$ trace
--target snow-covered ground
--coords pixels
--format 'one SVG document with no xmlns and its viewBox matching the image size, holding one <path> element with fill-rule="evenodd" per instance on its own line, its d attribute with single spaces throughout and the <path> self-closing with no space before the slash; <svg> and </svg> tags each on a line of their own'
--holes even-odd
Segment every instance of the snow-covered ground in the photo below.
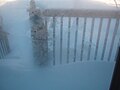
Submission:
<svg viewBox="0 0 120 90">
<path fill-rule="evenodd" d="M 92 61 L 92 57 L 89 62 L 84 62 L 72 63 L 68 65 L 65 64 L 61 65 L 57 65 L 53 67 L 51 66 L 37 66 L 34 62 L 34 60 L 32 50 L 32 44 L 30 34 L 31 32 L 29 20 L 29 16 L 27 10 L 27 9 L 29 5 L 29 0 L 11 0 L 11 2 L 4 2 L 0 7 L 0 13 L 4 20 L 3 25 L 4 23 L 4 30 L 8 32 L 9 34 L 9 40 L 11 49 L 11 53 L 7 56 L 7 58 L 0 61 L 0 90 L 89 90 L 108 90 L 110 83 L 114 66 L 114 62 L 106 62 L 106 58 L 103 62 L 96 62 Z M 44 9 L 44 8 L 82 8 L 87 7 L 82 4 L 79 6 L 79 1 L 69 0 L 63 1 L 65 0 L 54 1 L 56 0 L 37 0 L 37 6 L 38 6 Z M 112 0 L 110 4 L 104 2 L 105 0 L 101 2 L 97 0 L 95 1 L 92 6 L 91 4 L 89 7 L 94 8 L 98 7 L 98 9 L 116 9 L 115 4 Z M 107 21 L 107 19 L 103 21 L 104 25 L 102 31 L 103 36 L 100 40 L 99 54 L 100 52 L 101 54 L 101 48 L 103 48 L 103 43 L 102 38 L 104 38 L 105 37 L 104 28 L 106 28 L 105 22 Z M 56 32 L 56 51 L 58 48 L 58 52 L 59 52 L 59 39 L 60 41 L 59 34 L 60 30 L 58 28 Z M 110 46 L 109 44 L 111 41 L 111 34 L 114 32 L 112 31 L 114 27 L 113 28 L 115 21 L 113 18 L 112 22 L 110 31 L 111 31 L 109 36 L 110 38 L 108 41 L 108 48 L 107 46 L 108 50 Z M 88 47 L 89 41 L 89 33 L 90 33 L 88 30 L 85 42 L 85 51 L 86 53 Z M 117 48 L 118 39 L 117 37 L 113 51 L 111 61 L 114 61 L 116 48 Z M 67 39 L 67 30 L 63 30 L 63 34 L 66 39 L 63 39 L 65 43 Z M 48 25 L 50 37 L 53 34 L 50 34 L 52 31 L 51 23 Z M 92 43 L 92 47 L 93 53 L 94 55 L 94 51 L 96 43 Z M 57 22 L 57 27 L 58 27 L 60 26 L 59 21 L 60 23 L 60 19 L 58 17 Z M 71 52 L 73 52 L 72 48 L 74 48 L 73 42 L 71 42 Z M 56 60 L 59 60 L 59 53 L 57 53 L 56 54 Z M 74 18 L 72 18 L 72 25 L 74 28 Z M 66 55 L 63 53 L 64 56 L 63 59 L 65 62 Z M 67 25 L 67 18 L 64 18 L 64 20 Z M 87 20 L 89 21 L 87 26 L 89 30 L 89 22 L 92 20 Z M 72 31 L 73 37 L 74 40 L 74 36 L 75 31 Z M 99 18 L 96 23 L 96 26 L 98 26 Z M 70 60 L 72 60 L 73 56 L 72 55 L 74 54 L 71 54 Z M 66 47 L 67 46 L 63 47 L 65 51 L 62 52 L 66 52 Z M 95 37 L 94 42 L 96 42 L 96 35 L 95 34 L 94 39 Z M 79 59 L 79 51 L 78 53 L 77 60 Z M 79 35 L 83 32 L 79 30 Z M 85 3 L 87 2 L 83 1 L 82 2 L 87 5 L 89 5 Z M 82 24 L 78 27 L 82 27 L 83 25 Z M 97 31 L 94 31 L 94 33 L 97 33 L 98 29 Z M 100 2 L 98 3 L 100 4 L 96 3 L 95 2 Z M 116 35 L 119 36 L 119 33 Z M 79 47 L 80 43 L 78 43 Z M 107 55 L 106 53 L 106 57 L 107 59 Z M 79 50 L 79 48 L 76 49 Z M 82 17 L 81 20 L 82 22 Z M 99 61 L 101 60 L 96 60 Z"/>
</svg>

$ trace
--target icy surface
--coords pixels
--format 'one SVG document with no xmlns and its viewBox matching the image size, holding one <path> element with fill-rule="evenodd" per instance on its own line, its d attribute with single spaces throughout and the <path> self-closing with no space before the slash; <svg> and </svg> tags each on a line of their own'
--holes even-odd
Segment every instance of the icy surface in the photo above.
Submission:
<svg viewBox="0 0 120 90">
<path fill-rule="evenodd" d="M 88 62 L 84 62 L 72 63 L 68 65 L 59 65 L 54 67 L 52 66 L 39 66 L 34 63 L 33 55 L 32 50 L 32 45 L 30 33 L 31 33 L 30 25 L 29 20 L 29 16 L 27 10 L 27 9 L 29 5 L 29 0 L 15 0 L 12 2 L 7 2 L 1 5 L 0 8 L 0 13 L 2 16 L 4 20 L 4 30 L 8 32 L 9 34 L 9 39 L 11 48 L 11 52 L 7 57 L 7 58 L 0 61 L 0 90 L 89 90 L 108 90 L 109 88 L 110 83 L 114 66 L 114 62 L 92 62 L 94 61 Z M 40 3 L 36 3 L 44 9 L 45 8 L 56 8 L 56 7 L 60 8 L 84 8 L 81 4 L 80 7 L 77 7 L 80 5 L 74 5 L 78 3 L 77 0 L 73 3 L 74 0 L 66 1 L 63 2 L 62 0 L 56 1 L 52 0 L 40 0 L 42 1 L 36 1 Z M 112 5 L 101 3 L 99 4 L 93 3 L 94 6 L 90 8 L 96 8 L 94 7 L 99 6 L 98 9 L 103 9 L 101 8 L 101 4 L 104 8 L 109 9 L 116 9 L 116 8 L 113 1 Z M 56 40 L 58 44 L 59 45 L 59 41 L 57 39 L 59 39 L 59 28 L 57 34 L 58 34 Z M 87 40 L 86 42 L 86 48 L 88 47 L 87 46 L 89 42 Z M 94 47 L 96 45 L 92 42 L 93 49 L 94 51 Z M 64 36 L 68 35 L 67 34 L 65 30 L 64 32 Z M 73 48 L 72 42 L 71 44 L 71 48 Z M 115 53 L 114 55 L 112 59 L 113 60 L 115 56 Z M 66 57 L 66 55 L 64 55 L 64 60 Z M 117 47 L 117 45 L 116 44 L 115 48 Z M 86 4 L 84 1 L 82 2 Z M 59 19 L 58 17 L 58 21 L 59 23 Z M 74 23 L 74 19 L 73 17 L 73 21 Z M 60 48 L 58 47 L 60 46 L 56 47 L 56 48 Z M 51 32 L 53 31 L 48 30 Z M 63 42 L 66 42 L 66 38 L 65 41 Z M 98 2 L 97 0 L 95 1 Z M 114 24 L 114 19 L 113 22 Z M 80 30 L 79 33 L 81 32 Z M 96 37 L 95 35 L 94 38 Z M 71 50 L 72 53 L 72 49 Z"/>
</svg>

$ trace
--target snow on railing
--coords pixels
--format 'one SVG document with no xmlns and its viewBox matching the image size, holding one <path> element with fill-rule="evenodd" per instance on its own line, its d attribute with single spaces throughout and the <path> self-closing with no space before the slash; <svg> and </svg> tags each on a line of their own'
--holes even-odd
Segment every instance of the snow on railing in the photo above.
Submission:
<svg viewBox="0 0 120 90">
<path fill-rule="evenodd" d="M 56 17 L 54 16 L 58 17 L 62 17 L 60 16 L 67 17 L 84 17 L 99 18 L 120 18 L 120 14 L 119 10 L 101 10 L 87 9 L 44 9 L 46 10 L 42 11 L 42 14 L 45 16 L 52 17 Z"/>
</svg>

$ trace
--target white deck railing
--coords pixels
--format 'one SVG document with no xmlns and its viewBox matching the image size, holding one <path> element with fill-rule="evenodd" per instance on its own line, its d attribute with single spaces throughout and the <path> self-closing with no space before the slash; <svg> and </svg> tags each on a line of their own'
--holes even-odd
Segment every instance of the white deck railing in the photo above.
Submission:
<svg viewBox="0 0 120 90">
<path fill-rule="evenodd" d="M 92 60 L 109 61 L 115 61 L 111 59 L 115 59 L 115 55 L 117 50 L 116 46 L 118 42 L 119 37 L 118 33 L 120 33 L 119 26 L 120 12 L 116 10 L 83 10 L 77 10 L 72 9 L 68 10 L 64 9 L 47 9 L 43 11 L 41 16 L 43 16 L 47 18 L 46 20 L 45 18 L 45 23 L 47 27 L 48 32 L 50 28 L 48 26 L 48 18 L 52 18 L 50 22 L 54 23 L 53 24 L 53 30 L 52 34 L 53 42 L 53 63 L 54 65 L 58 63 L 61 64 L 64 62 L 65 63 L 67 63 L 79 61 L 89 61 L 92 59 Z M 68 30 L 67 36 L 67 40 L 66 55 L 64 51 L 64 48 L 65 42 L 64 40 L 65 36 L 63 35 L 66 28 L 64 28 L 64 25 L 67 25 L 63 22 L 67 22 L 65 20 L 65 18 L 69 19 L 67 20 L 68 26 L 66 26 Z M 56 39 L 56 32 L 57 34 L 59 33 L 55 30 L 58 29 L 57 25 L 56 27 L 58 18 L 59 18 L 60 38 L 59 43 L 60 41 L 60 47 L 57 47 L 56 41 L 58 41 L 58 39 Z M 72 20 L 74 17 L 74 23 L 76 27 L 75 27 L 73 31 L 75 32 L 73 36 L 71 38 L 71 30 L 70 30 L 72 27 L 71 23 L 73 22 Z M 80 20 L 81 18 L 85 20 L 84 21 L 83 26 L 82 24 L 83 30 L 81 34 L 80 32 Z M 88 36 L 87 38 L 89 43 L 87 47 L 87 49 L 85 52 L 85 42 L 86 36 Z M 91 56 L 92 51 L 93 52 L 91 43 L 95 43 L 94 54 L 95 55 Z M 91 23 L 90 24 L 89 31 L 86 29 L 88 29 L 87 25 L 89 20 L 87 19 L 91 19 Z M 73 44 L 74 42 L 74 49 L 72 52 L 70 47 L 72 41 Z M 105 23 L 106 27 L 106 28 L 103 33 L 102 27 L 103 29 L 103 22 Z M 56 53 L 60 53 L 59 54 L 60 59 L 58 61 L 58 55 L 56 55 Z M 96 30 L 97 26 L 95 26 L 96 24 L 96 20 L 98 25 L 98 30 Z M 73 55 L 73 57 L 71 57 L 70 53 L 71 51 Z M 74 41 L 70 39 L 74 37 Z M 66 58 L 66 59 L 64 58 L 63 60 L 63 54 Z M 80 40 L 81 39 L 77 37 L 81 37 L 82 38 L 80 42 Z M 99 53 L 99 50 L 101 50 L 101 53 Z M 77 58 L 78 53 L 80 54 Z M 57 50 L 55 50 L 59 48 L 61 49 Z M 89 32 L 89 35 L 86 34 Z M 79 51 L 78 49 L 77 47 L 79 47 Z M 94 40 L 95 38 L 96 40 L 96 41 Z M 80 45 L 77 44 L 80 43 Z M 73 58 L 72 59 L 72 60 L 69 59 Z M 40 10 L 39 11 L 41 14 Z M 98 22 L 99 20 L 99 24 Z M 101 47 L 102 45 L 102 49 Z M 78 59 L 79 56 L 79 60 Z M 113 24 L 115 25 L 112 25 Z M 95 32 L 97 33 L 94 33 Z M 97 37 L 94 37 L 95 36 Z"/>
</svg>

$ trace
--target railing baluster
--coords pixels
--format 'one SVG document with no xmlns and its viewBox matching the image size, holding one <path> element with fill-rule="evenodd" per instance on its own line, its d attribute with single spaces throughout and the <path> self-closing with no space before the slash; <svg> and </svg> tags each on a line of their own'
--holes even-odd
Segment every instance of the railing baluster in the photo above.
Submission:
<svg viewBox="0 0 120 90">
<path fill-rule="evenodd" d="M 47 39 L 47 43 L 46 41 L 47 45 L 46 47 L 47 49 L 47 53 L 46 51 L 47 55 L 46 57 L 47 57 L 48 60 L 48 55 L 49 51 L 48 46 L 48 36 L 49 38 L 48 31 L 48 20 L 46 16 L 45 18 L 45 27 L 47 28 L 45 28 L 47 36 L 46 35 Z"/>
<path fill-rule="evenodd" d="M 98 52 L 99 42 L 100 39 L 102 26 L 103 18 L 100 18 L 100 22 L 98 34 L 96 46 L 95 51 L 94 60 L 96 60 Z"/>
<path fill-rule="evenodd" d="M 90 60 L 90 57 L 91 47 L 93 36 L 94 24 L 95 18 L 92 18 L 92 22 L 90 35 L 90 41 L 89 45 L 88 56 L 87 60 Z"/>
<path fill-rule="evenodd" d="M 48 24 L 47 17 L 45 17 L 45 21 L 46 31 L 47 29 Z M 47 31 L 47 32 L 48 32 L 49 31 Z"/>
<path fill-rule="evenodd" d="M 8 53 L 10 51 L 9 42 L 8 38 L 6 38 L 6 42 Z"/>
<path fill-rule="evenodd" d="M 112 40 L 110 48 L 108 57 L 108 61 L 110 61 L 112 52 L 113 50 L 114 43 L 116 35 L 118 30 L 119 24 L 119 19 L 116 19 L 116 22 L 113 34 Z"/>
<path fill-rule="evenodd" d="M 68 26 L 68 36 L 67 49 L 67 63 L 69 63 L 69 56 L 70 44 L 70 32 L 71 28 L 70 30 L 71 26 L 71 17 L 69 17 Z"/>
<path fill-rule="evenodd" d="M 3 52 L 1 40 L 0 41 L 0 54 L 1 60 L 4 56 L 3 55 Z"/>
<path fill-rule="evenodd" d="M 56 21 L 54 16 L 53 18 L 53 64 L 54 66 L 56 62 L 55 61 L 55 31 Z"/>
<path fill-rule="evenodd" d="M 83 59 L 84 46 L 84 42 L 86 29 L 86 18 L 84 18 L 84 27 L 82 40 L 81 52 L 80 61 L 84 60 Z"/>
<path fill-rule="evenodd" d="M 103 46 L 102 54 L 101 59 L 102 61 L 104 58 L 104 57 L 106 49 L 107 42 L 110 29 L 111 18 L 110 17 L 108 21 L 107 28 L 105 38 Z"/>
<path fill-rule="evenodd" d="M 4 58 L 6 54 L 5 48 L 4 41 L 5 40 L 2 40 L 3 47 L 4 51 Z"/>
<path fill-rule="evenodd" d="M 76 55 L 77 51 L 76 53 L 77 46 L 77 42 L 78 32 L 78 24 L 79 18 L 77 16 L 76 21 L 76 28 L 75 35 L 75 39 L 74 52 L 74 63 L 76 60 Z"/>
<path fill-rule="evenodd" d="M 1 45 L 0 46 L 0 60 L 2 58 L 2 54 Z M 0 42 L 0 44 L 1 44 L 1 43 Z"/>
<path fill-rule="evenodd" d="M 3 42 L 5 53 L 6 56 L 7 52 L 7 47 L 6 49 L 7 45 L 6 47 L 6 41 L 4 39 Z"/>
<path fill-rule="evenodd" d="M 49 37 L 49 34 L 48 34 L 48 18 L 47 17 L 45 18 L 45 27 L 47 28 L 45 29 L 46 30 L 46 34 L 47 34 L 47 43 L 48 43 L 48 37 Z M 47 47 L 48 48 L 48 47 Z M 47 50 L 48 50 L 48 49 Z"/>
<path fill-rule="evenodd" d="M 4 46 L 2 40 L 1 41 L 1 45 L 3 57 L 4 59 L 5 55 Z"/>
<path fill-rule="evenodd" d="M 60 64 L 62 64 L 62 47 L 63 35 L 63 17 L 61 17 L 61 21 L 60 32 Z"/>
</svg>

